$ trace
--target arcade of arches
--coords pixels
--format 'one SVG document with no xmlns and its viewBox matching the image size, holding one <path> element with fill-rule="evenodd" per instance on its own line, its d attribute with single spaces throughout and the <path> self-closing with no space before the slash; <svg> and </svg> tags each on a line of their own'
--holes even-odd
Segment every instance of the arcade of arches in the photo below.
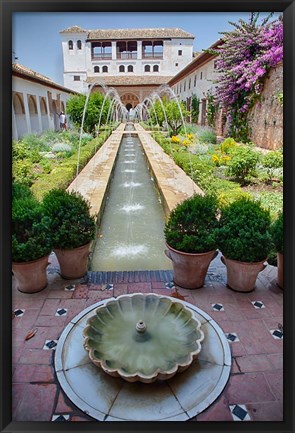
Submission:
<svg viewBox="0 0 295 433">
<path fill-rule="evenodd" d="M 120 98 L 123 105 L 129 110 L 132 108 L 134 109 L 137 105 L 143 101 L 155 90 L 160 86 L 156 85 L 140 85 L 142 86 L 136 85 L 132 86 L 114 86 Z M 100 86 L 94 86 L 91 92 L 101 92 Z"/>
</svg>

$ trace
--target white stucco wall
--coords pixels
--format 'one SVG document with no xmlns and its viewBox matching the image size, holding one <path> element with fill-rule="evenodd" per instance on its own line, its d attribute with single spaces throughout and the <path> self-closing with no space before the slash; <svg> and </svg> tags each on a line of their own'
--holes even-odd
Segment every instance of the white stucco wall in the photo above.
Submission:
<svg viewBox="0 0 295 433">
<path fill-rule="evenodd" d="M 215 88 L 214 82 L 217 77 L 217 73 L 214 67 L 214 61 L 216 60 L 215 58 L 200 66 L 192 72 L 187 75 L 175 84 L 173 85 L 173 89 L 176 94 L 180 100 L 185 100 L 190 97 L 194 94 L 201 99 L 206 97 L 207 93 Z M 191 79 L 191 84 L 189 87 L 189 82 Z"/>
<path fill-rule="evenodd" d="M 22 77 L 12 76 L 12 97 L 14 98 L 16 94 L 18 94 L 23 103 L 22 112 L 16 112 L 14 104 L 12 104 L 12 138 L 16 140 L 27 134 L 34 133 L 40 133 L 45 130 L 50 129 L 56 129 L 58 126 L 58 117 L 54 108 L 54 107 L 58 106 L 58 99 L 60 99 L 60 105 L 66 107 L 66 102 L 72 94 L 61 89 L 56 89 L 46 84 L 41 84 Z M 31 95 L 35 101 L 37 113 L 30 113 L 28 101 Z M 41 113 L 40 98 L 45 98 L 46 109 L 47 113 Z M 53 103 L 53 108 L 51 111 L 48 92 L 51 92 L 51 95 Z"/>
</svg>

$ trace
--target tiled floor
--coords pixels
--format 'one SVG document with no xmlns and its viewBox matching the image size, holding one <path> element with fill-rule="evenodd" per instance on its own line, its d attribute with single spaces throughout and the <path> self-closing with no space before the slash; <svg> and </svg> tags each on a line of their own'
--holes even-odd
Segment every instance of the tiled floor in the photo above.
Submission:
<svg viewBox="0 0 295 433">
<path fill-rule="evenodd" d="M 65 281 L 58 275 L 59 267 L 53 254 L 50 259 L 51 264 L 48 268 L 48 287 L 41 292 L 31 295 L 21 293 L 13 286 L 13 421 L 94 421 L 73 405 L 61 389 L 54 372 L 53 361 L 55 347 L 59 337 L 68 322 L 85 308 L 103 299 L 127 293 L 148 292 L 170 295 L 176 291 L 172 283 L 172 271 L 97 273 L 89 273 L 87 280 Z M 233 360 L 230 378 L 223 392 L 211 406 L 190 421 L 283 421 L 283 291 L 276 286 L 276 268 L 269 266 L 259 274 L 255 290 L 250 293 L 237 293 L 226 287 L 226 269 L 218 256 L 209 268 L 204 287 L 196 290 L 178 289 L 178 293 L 190 302 L 209 314 L 220 325 L 230 344 Z M 35 331 L 30 339 L 25 339 L 29 331 Z"/>
</svg>

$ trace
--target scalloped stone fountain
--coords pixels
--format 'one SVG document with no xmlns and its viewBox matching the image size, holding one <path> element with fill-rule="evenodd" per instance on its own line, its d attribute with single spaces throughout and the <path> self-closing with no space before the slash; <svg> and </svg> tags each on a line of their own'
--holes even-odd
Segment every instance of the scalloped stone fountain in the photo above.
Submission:
<svg viewBox="0 0 295 433">
<path fill-rule="evenodd" d="M 95 314 L 87 320 L 87 325 L 83 332 L 85 338 L 84 347 L 88 350 L 91 361 L 97 366 L 113 377 L 120 377 L 129 382 L 140 381 L 146 383 L 151 383 L 159 379 L 164 380 L 169 379 L 179 372 L 185 371 L 201 351 L 201 343 L 205 337 L 200 322 L 187 307 L 174 299 L 152 294 L 145 294 L 123 295 L 109 301 L 95 310 Z"/>
<path fill-rule="evenodd" d="M 136 293 L 100 301 L 84 310 L 71 320 L 59 338 L 55 355 L 55 368 L 57 377 L 62 388 L 70 400 L 85 413 L 99 421 L 186 421 L 203 411 L 215 401 L 223 390 L 229 378 L 231 367 L 231 354 L 228 341 L 218 324 L 206 313 L 197 307 L 182 300 L 162 295 Z"/>
</svg>

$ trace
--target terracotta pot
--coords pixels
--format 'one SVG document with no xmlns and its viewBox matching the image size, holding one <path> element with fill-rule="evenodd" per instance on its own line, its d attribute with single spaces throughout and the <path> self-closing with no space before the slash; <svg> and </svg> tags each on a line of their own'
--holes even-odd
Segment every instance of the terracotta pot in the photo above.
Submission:
<svg viewBox="0 0 295 433">
<path fill-rule="evenodd" d="M 278 251 L 277 256 L 277 268 L 278 272 L 277 277 L 277 283 L 280 288 L 283 289 L 283 253 L 279 253 Z"/>
<path fill-rule="evenodd" d="M 15 277 L 16 278 L 17 288 L 20 292 L 29 293 L 35 293 L 40 291 L 44 289 L 48 284 L 47 275 L 46 269 L 49 263 L 48 260 L 49 254 L 33 261 L 25 262 L 12 262 L 12 270 Z"/>
<path fill-rule="evenodd" d="M 166 244 L 168 248 L 165 252 L 166 256 L 171 260 L 173 264 L 174 280 L 175 284 L 181 287 L 189 289 L 196 289 L 202 287 L 211 261 L 215 258 L 218 253 L 216 250 L 204 253 L 196 254 L 187 253 L 176 250 Z"/>
<path fill-rule="evenodd" d="M 264 264 L 266 259 L 260 262 L 251 263 L 249 262 L 243 262 L 226 258 L 222 255 L 221 260 L 225 265 L 227 269 L 227 285 L 232 289 L 239 292 L 250 292 L 254 290 L 257 277 L 259 272 L 265 269 L 266 265 Z"/>
<path fill-rule="evenodd" d="M 90 243 L 86 243 L 88 244 L 72 249 L 53 249 L 56 255 L 60 266 L 60 272 L 61 276 L 65 279 L 75 279 L 80 278 L 84 276 L 88 269 L 88 260 L 90 248 Z"/>
</svg>

